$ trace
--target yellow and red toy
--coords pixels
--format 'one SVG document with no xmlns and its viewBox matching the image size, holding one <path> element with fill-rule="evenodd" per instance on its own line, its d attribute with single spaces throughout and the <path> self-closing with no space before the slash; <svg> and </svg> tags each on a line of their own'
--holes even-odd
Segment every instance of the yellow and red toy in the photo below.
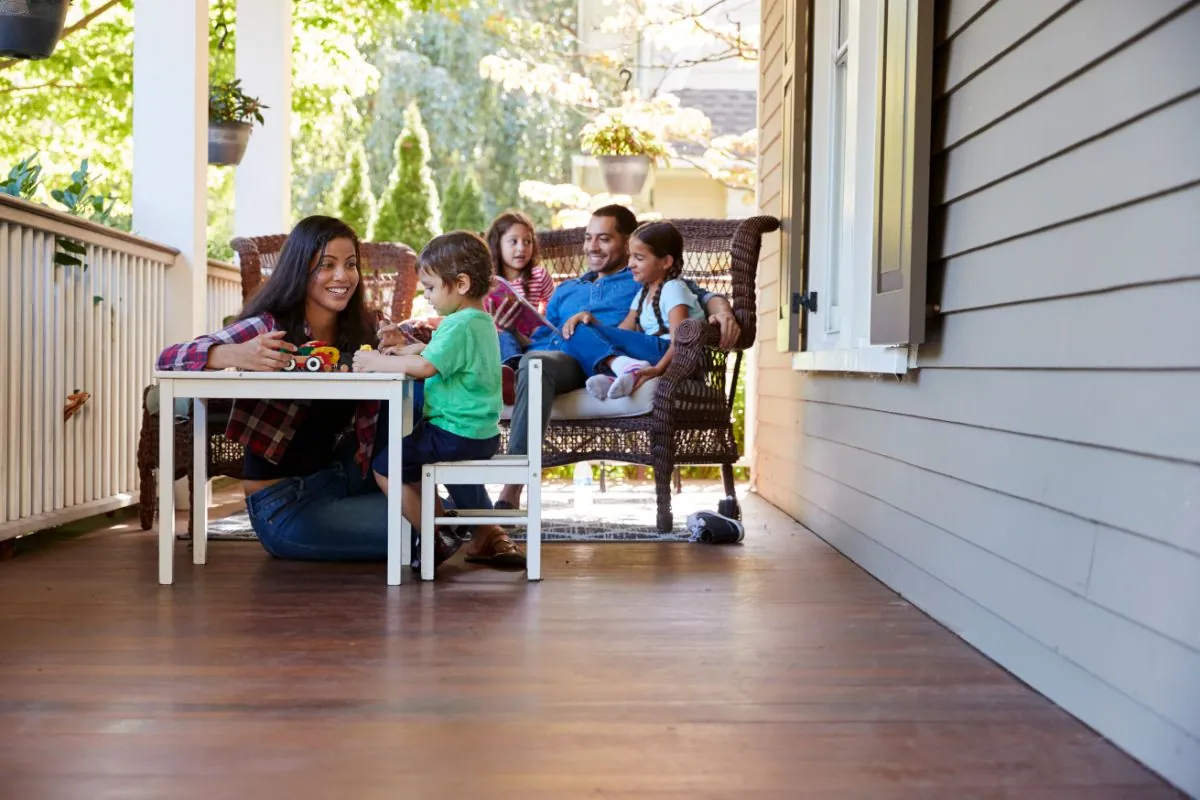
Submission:
<svg viewBox="0 0 1200 800">
<path fill-rule="evenodd" d="M 287 371 L 330 372 L 335 371 L 340 359 L 340 353 L 338 349 L 320 340 L 312 340 L 299 347 L 289 363 L 283 370 Z"/>
</svg>

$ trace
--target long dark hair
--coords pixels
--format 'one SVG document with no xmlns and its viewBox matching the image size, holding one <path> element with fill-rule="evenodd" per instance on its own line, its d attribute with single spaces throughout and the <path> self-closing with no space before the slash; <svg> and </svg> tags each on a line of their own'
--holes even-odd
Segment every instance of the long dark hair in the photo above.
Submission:
<svg viewBox="0 0 1200 800">
<path fill-rule="evenodd" d="M 494 274 L 503 278 L 503 261 L 501 251 L 501 240 L 513 225 L 524 225 L 530 232 L 532 240 L 530 257 L 525 269 L 521 270 L 522 293 L 528 297 L 532 270 L 540 263 L 540 255 L 534 222 L 526 213 L 510 209 L 500 214 L 491 224 L 486 237 L 487 243 L 490 250 Z"/>
<path fill-rule="evenodd" d="M 682 273 L 684 263 L 683 246 L 683 237 L 672 223 L 665 221 L 657 221 L 643 224 L 635 230 L 632 236 L 647 246 L 657 258 L 664 258 L 669 255 L 673 260 L 662 281 L 656 289 L 652 301 L 652 306 L 660 329 L 653 335 L 661 336 L 670 331 L 669 327 L 663 319 L 659 303 L 663 285 L 668 281 L 679 278 Z M 640 292 L 637 312 L 640 319 L 647 295 L 647 287 L 643 286 Z"/>
<path fill-rule="evenodd" d="M 350 239 L 354 245 L 356 260 L 360 261 L 358 236 L 348 224 L 333 217 L 314 215 L 298 222 L 286 240 L 271 275 L 247 303 L 241 315 L 241 320 L 268 312 L 274 317 L 278 328 L 287 332 L 286 339 L 297 346 L 307 341 L 305 314 L 308 285 L 312 277 L 314 259 L 319 263 L 329 242 L 341 238 Z M 337 340 L 332 344 L 344 353 L 353 353 L 363 344 L 379 345 L 364 302 L 364 291 L 361 278 L 345 309 L 337 315 Z"/>
</svg>

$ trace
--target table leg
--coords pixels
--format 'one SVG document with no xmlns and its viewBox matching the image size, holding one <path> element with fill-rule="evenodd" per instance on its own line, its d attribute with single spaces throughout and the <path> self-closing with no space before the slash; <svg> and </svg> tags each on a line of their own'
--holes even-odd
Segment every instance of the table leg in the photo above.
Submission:
<svg viewBox="0 0 1200 800">
<path fill-rule="evenodd" d="M 208 398 L 195 398 L 193 405 L 193 487 L 192 510 L 193 530 L 192 534 L 193 556 L 193 563 L 201 565 L 206 563 L 207 547 L 208 498 L 207 483 L 207 453 L 208 447 L 207 414 Z"/>
<path fill-rule="evenodd" d="M 388 471 L 389 483 L 387 525 L 387 584 L 391 586 L 400 585 L 404 550 L 408 549 L 403 540 L 402 496 L 403 492 L 402 475 L 402 455 L 401 451 L 404 419 L 404 383 L 399 384 L 401 390 L 389 392 L 388 403 Z"/>
<path fill-rule="evenodd" d="M 405 380 L 402 390 L 402 433 L 406 435 L 411 432 L 413 425 L 412 415 L 413 411 L 413 382 Z M 412 542 L 412 525 L 402 514 L 401 549 L 401 566 L 410 566 L 412 562 L 411 546 Z M 402 451 L 399 457 L 403 458 Z"/>
<path fill-rule="evenodd" d="M 159 384 L 159 500 L 158 504 L 159 518 L 159 583 L 167 586 L 173 582 L 173 551 L 175 528 L 173 494 L 174 472 L 174 388 L 171 380 L 161 380 Z"/>
</svg>

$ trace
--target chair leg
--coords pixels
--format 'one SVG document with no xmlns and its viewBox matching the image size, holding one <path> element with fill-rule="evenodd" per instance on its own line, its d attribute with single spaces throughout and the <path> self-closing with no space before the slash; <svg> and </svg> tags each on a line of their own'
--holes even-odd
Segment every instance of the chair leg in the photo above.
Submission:
<svg viewBox="0 0 1200 800">
<path fill-rule="evenodd" d="M 734 468 L 732 464 L 721 464 L 721 471 L 725 494 L 730 497 L 736 496 L 736 492 L 734 474 Z"/>
<path fill-rule="evenodd" d="M 541 506 L 541 490 L 540 477 L 533 477 L 528 484 L 526 560 L 527 576 L 528 581 L 541 581 L 542 527 Z"/>
<path fill-rule="evenodd" d="M 139 522 L 142 530 L 148 530 L 153 527 L 154 518 L 157 508 L 157 484 L 154 478 L 154 468 L 143 466 L 139 471 Z"/>
<path fill-rule="evenodd" d="M 681 467 L 676 466 L 673 471 L 673 475 L 674 489 L 676 494 L 682 494 Z"/>
<path fill-rule="evenodd" d="M 656 488 L 657 508 L 657 528 L 659 532 L 666 533 L 673 530 L 673 515 L 671 506 L 672 482 L 673 465 L 654 466 Z"/>
<path fill-rule="evenodd" d="M 436 491 L 435 472 L 433 466 L 425 466 L 422 472 L 421 491 L 420 559 L 421 580 L 426 581 L 433 581 L 435 576 L 435 557 L 436 526 L 434 521 L 436 514 L 435 497 Z"/>
</svg>

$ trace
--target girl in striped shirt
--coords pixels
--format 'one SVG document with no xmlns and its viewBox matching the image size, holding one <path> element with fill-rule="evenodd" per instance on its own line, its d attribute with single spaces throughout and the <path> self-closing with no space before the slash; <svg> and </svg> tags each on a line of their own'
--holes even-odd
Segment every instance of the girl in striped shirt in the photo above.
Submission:
<svg viewBox="0 0 1200 800">
<path fill-rule="evenodd" d="M 554 288 L 553 281 L 545 269 L 539 266 L 539 251 L 532 218 L 522 212 L 510 210 L 499 215 L 490 226 L 487 237 L 495 274 L 508 282 L 518 294 L 543 313 Z M 514 369 L 530 344 L 530 338 L 511 327 L 510 309 L 503 306 L 489 309 L 497 321 L 500 343 L 502 364 Z"/>
</svg>

